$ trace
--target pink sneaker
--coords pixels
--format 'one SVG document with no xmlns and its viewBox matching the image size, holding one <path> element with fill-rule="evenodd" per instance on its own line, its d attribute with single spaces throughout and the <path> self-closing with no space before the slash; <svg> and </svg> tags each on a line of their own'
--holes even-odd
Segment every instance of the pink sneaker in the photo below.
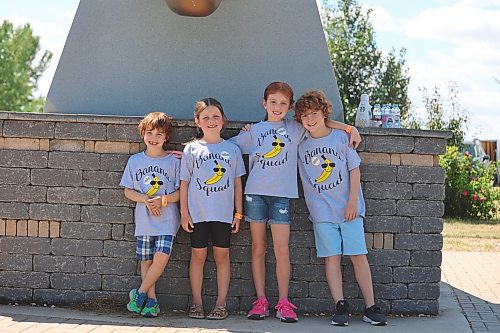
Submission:
<svg viewBox="0 0 500 333">
<path fill-rule="evenodd" d="M 264 319 L 269 316 L 269 304 L 267 300 L 263 295 L 253 302 L 253 306 L 251 310 L 249 312 L 247 316 L 247 318 L 256 320 L 260 320 Z"/>
<path fill-rule="evenodd" d="M 280 319 L 282 322 L 291 323 L 297 322 L 298 320 L 297 314 L 293 311 L 299 309 L 294 305 L 287 299 L 281 299 L 275 307 L 277 311 L 276 313 L 276 317 Z"/>
</svg>

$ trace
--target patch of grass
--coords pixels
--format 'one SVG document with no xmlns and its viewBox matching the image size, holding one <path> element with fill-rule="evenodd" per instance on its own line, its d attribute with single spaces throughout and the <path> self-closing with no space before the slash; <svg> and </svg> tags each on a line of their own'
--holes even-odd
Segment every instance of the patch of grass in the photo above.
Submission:
<svg viewBox="0 0 500 333">
<path fill-rule="evenodd" d="M 489 252 L 495 252 L 500 251 L 500 219 L 491 220 L 489 221 L 469 219 L 445 218 L 443 233 L 444 241 L 443 250 L 456 251 Z"/>
</svg>

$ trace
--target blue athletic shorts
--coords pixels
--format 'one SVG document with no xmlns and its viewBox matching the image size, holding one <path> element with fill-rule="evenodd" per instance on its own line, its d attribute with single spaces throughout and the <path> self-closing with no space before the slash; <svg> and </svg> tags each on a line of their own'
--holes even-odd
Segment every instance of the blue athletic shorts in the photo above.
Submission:
<svg viewBox="0 0 500 333">
<path fill-rule="evenodd" d="M 349 221 L 338 223 L 329 222 L 313 223 L 314 232 L 317 257 L 326 257 L 338 255 L 355 255 L 368 254 L 364 234 L 363 220 L 362 216 Z"/>
<path fill-rule="evenodd" d="M 289 198 L 259 195 L 246 194 L 244 202 L 245 219 L 249 222 L 259 223 L 280 224 L 290 224 L 290 211 Z"/>
<path fill-rule="evenodd" d="M 171 235 L 162 235 L 158 236 L 137 236 L 136 258 L 141 261 L 148 260 L 153 260 L 154 254 L 158 252 L 164 253 L 170 256 L 172 250 L 173 242 L 175 237 Z"/>
</svg>

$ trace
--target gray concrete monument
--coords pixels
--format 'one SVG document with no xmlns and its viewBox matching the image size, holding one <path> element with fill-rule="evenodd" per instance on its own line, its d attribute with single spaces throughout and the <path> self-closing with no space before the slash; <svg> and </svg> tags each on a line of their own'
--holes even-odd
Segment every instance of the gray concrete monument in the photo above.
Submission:
<svg viewBox="0 0 500 333">
<path fill-rule="evenodd" d="M 334 105 L 334 119 L 343 120 L 343 111 L 315 0 L 222 0 L 214 12 L 207 16 L 193 17 L 179 15 L 170 10 L 165 0 L 81 0 L 47 97 L 45 112 L 118 115 L 143 115 L 152 111 L 163 111 L 178 119 L 192 119 L 194 101 L 209 96 L 221 101 L 230 120 L 256 121 L 264 118 L 261 102 L 264 86 L 273 81 L 286 81 L 293 87 L 297 97 L 306 90 L 316 88 L 324 90 Z M 201 2 L 210 0 L 191 0 Z"/>
</svg>

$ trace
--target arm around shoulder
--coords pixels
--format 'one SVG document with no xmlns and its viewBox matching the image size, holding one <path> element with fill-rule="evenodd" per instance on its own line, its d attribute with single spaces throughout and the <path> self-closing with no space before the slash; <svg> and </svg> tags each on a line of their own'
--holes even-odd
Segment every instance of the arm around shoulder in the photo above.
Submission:
<svg viewBox="0 0 500 333">
<path fill-rule="evenodd" d="M 361 141 L 361 137 L 356 127 L 348 125 L 344 123 L 329 119 L 326 122 L 326 126 L 333 129 L 336 129 L 344 131 L 349 134 L 350 138 L 349 145 L 354 147 L 354 149 L 358 147 Z"/>
</svg>

